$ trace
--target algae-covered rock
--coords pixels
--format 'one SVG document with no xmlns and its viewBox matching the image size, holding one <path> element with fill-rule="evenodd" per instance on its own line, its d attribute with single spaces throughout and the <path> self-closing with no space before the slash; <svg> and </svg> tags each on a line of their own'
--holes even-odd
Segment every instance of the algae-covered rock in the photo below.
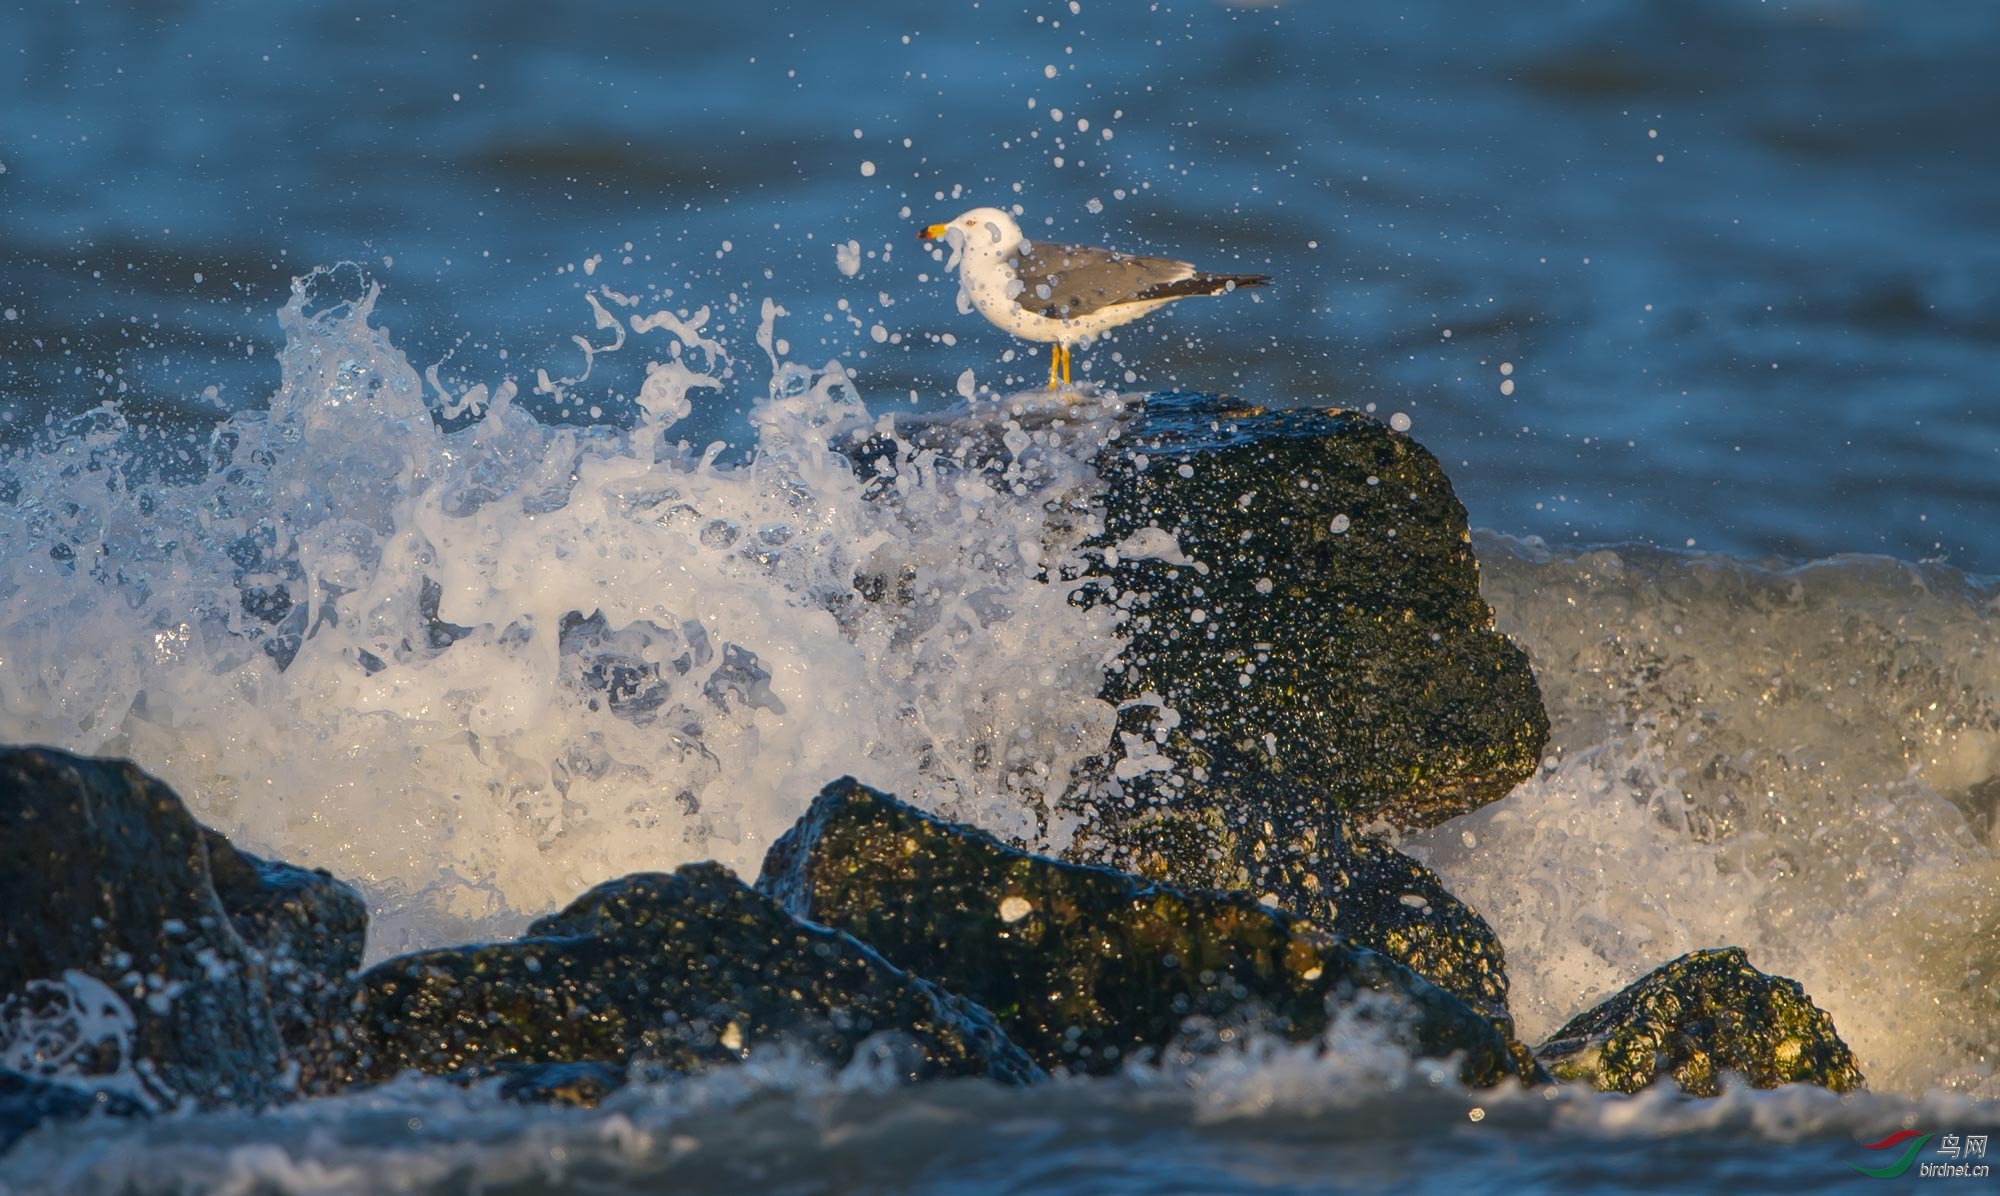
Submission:
<svg viewBox="0 0 2000 1196">
<path fill-rule="evenodd" d="M 1315 410 L 1268 412 L 1204 396 L 1149 396 L 1143 415 L 1096 458 L 1105 486 L 1102 533 L 1091 542 L 1102 558 L 1085 600 L 1115 604 L 1128 642 L 1103 691 L 1120 709 L 1116 744 L 1063 798 L 1079 825 L 1064 858 L 1114 867 L 1176 885 L 1251 893 L 1381 951 L 1508 1025 L 1503 950 L 1489 926 L 1420 864 L 1354 828 L 1427 827 L 1502 796 L 1536 767 L 1549 727 L 1526 656 L 1493 628 L 1469 544 L 1465 516 L 1435 459 L 1411 440 L 1358 413 Z"/>
<path fill-rule="evenodd" d="M 266 860 L 234 847 L 223 835 L 204 828 L 213 885 L 232 926 L 263 965 L 269 994 L 282 1042 L 310 1068 L 309 1046 L 326 1014 L 328 1003 L 361 967 L 367 922 L 366 907 L 357 892 L 322 869 L 306 869 L 280 861 Z"/>
<path fill-rule="evenodd" d="M 700 1072 L 782 1041 L 842 1065 L 862 1050 L 887 1050 L 895 1067 L 911 1076 L 981 1075 L 1018 1083 L 1039 1072 L 984 1011 L 900 970 L 845 934 L 800 923 L 718 864 L 694 864 L 671 874 L 638 874 L 600 885 L 514 942 L 419 953 L 380 963 L 357 978 L 346 1016 L 327 1044 L 331 1086 L 387 1079 L 408 1068 L 431 1074 L 478 1073 L 513 1064 L 644 1062 L 670 1072 Z"/>
<path fill-rule="evenodd" d="M 1334 803 L 1361 827 L 1378 819 L 1407 830 L 1428 827 L 1501 797 L 1536 768 L 1549 727 L 1526 655 L 1493 628 L 1493 613 L 1480 596 L 1465 514 L 1435 458 L 1414 441 L 1357 412 L 1306 409 L 1269 412 L 1205 396 L 1149 395 L 1143 415 L 1095 459 L 1105 486 L 1102 533 L 1090 542 L 1103 561 L 1090 594 L 1122 611 L 1128 647 L 1107 677 L 1105 696 L 1121 706 L 1121 732 L 1094 803 L 1099 818 L 1114 820 L 1133 812 L 1122 783 L 1167 769 L 1191 782 L 1214 751 L 1301 783 L 1268 795 Z M 1280 828 L 1313 811 L 1275 807 L 1263 813 Z"/>
<path fill-rule="evenodd" d="M 1503 946 L 1483 917 L 1452 895 L 1430 869 L 1375 837 L 1354 833 L 1337 807 L 1296 794 L 1297 782 L 1258 769 L 1221 766 L 1208 754 L 1212 770 L 1154 800 L 1141 800 L 1130 812 L 1081 828 L 1064 855 L 1070 862 L 1102 864 L 1181 887 L 1247 893 L 1283 911 L 1307 919 L 1385 955 L 1468 1002 L 1512 1032 Z M 1128 792 L 1158 795 L 1163 777 L 1157 774 L 1130 782 Z"/>
<path fill-rule="evenodd" d="M 38 1126 L 48 1122 L 72 1121 L 92 1116 L 140 1117 L 150 1112 L 143 1104 L 124 1094 L 100 1088 L 94 1089 L 64 1084 L 0 1067 L 0 1155 L 4 1155 L 21 1138 Z"/>
<path fill-rule="evenodd" d="M 1045 1065 L 1082 1073 L 1110 1072 L 1135 1053 L 1171 1043 L 1189 1018 L 1248 1019 L 1293 1040 L 1313 1039 L 1327 1027 L 1330 1008 L 1372 991 L 1399 1004 L 1414 1051 L 1429 1058 L 1463 1052 L 1462 1073 L 1469 1083 L 1488 1084 L 1519 1069 L 1501 1032 L 1462 1001 L 1382 956 L 1241 897 L 1185 891 L 1100 868 L 1063 863 L 1010 848 L 980 831 L 939 821 L 884 794 L 845 778 L 824 789 L 801 822 L 772 846 L 758 884 L 797 915 L 851 932 L 896 962 L 992 1009 L 1009 1035 Z"/>
<path fill-rule="evenodd" d="M 1379 951 L 1462 999 L 1512 1030 L 1503 946 L 1485 919 L 1454 896 L 1428 867 L 1371 836 L 1352 836 L 1347 843 L 1348 853 L 1336 870 L 1335 883 L 1323 889 L 1324 897 L 1303 896 L 1285 907 L 1317 920 L 1329 915 L 1320 911 L 1319 900 L 1329 909 L 1331 928 L 1356 942 Z"/>
<path fill-rule="evenodd" d="M 1560 1079 L 1588 1081 L 1604 1091 L 1636 1092 L 1669 1075 L 1685 1092 L 1700 1096 L 1717 1095 L 1724 1071 L 1741 1072 L 1755 1088 L 1768 1088 L 1787 1083 L 1812 1083 L 1842 1093 L 1862 1087 L 1864 1081 L 1852 1054 L 1838 1036 L 1829 1016 L 1814 1005 L 1797 982 L 1757 971 L 1738 947 L 1693 952 L 1660 967 L 1598 1006 L 1568 1022 L 1535 1052 Z"/>
<path fill-rule="evenodd" d="M 36 1069 L 89 1084 L 92 1077 L 120 1076 L 153 1103 L 258 1104 L 281 1091 L 282 1053 L 261 965 L 236 931 L 212 884 L 205 832 L 170 789 L 126 762 L 89 759 L 41 747 L 0 750 L 0 1040 L 32 1033 L 44 1039 Z"/>
</svg>

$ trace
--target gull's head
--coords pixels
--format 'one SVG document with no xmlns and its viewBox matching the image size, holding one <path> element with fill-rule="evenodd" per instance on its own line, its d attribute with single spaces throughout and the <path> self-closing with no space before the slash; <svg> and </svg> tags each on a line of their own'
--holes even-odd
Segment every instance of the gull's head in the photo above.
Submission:
<svg viewBox="0 0 2000 1196">
<path fill-rule="evenodd" d="M 943 240 L 959 252 L 973 256 L 999 258 L 1011 253 L 1023 242 L 1023 235 L 1014 218 L 1003 210 L 991 207 L 983 207 L 970 210 L 946 223 L 930 225 L 920 229 L 918 235 L 920 240 Z"/>
</svg>

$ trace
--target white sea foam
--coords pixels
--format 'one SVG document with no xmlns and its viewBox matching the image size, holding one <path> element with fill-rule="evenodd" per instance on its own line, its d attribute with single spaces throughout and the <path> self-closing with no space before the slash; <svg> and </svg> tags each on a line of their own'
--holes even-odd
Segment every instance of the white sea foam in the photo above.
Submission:
<svg viewBox="0 0 2000 1196">
<path fill-rule="evenodd" d="M 1507 949 L 1515 1012 L 1530 1042 L 1663 961 L 1695 949 L 1737 944 L 1757 967 L 1796 979 L 1831 1015 L 1877 1089 L 2000 1094 L 2000 871 L 1994 827 L 2000 757 L 2000 634 L 1993 589 L 1945 568 L 1858 557 L 1789 568 L 1640 549 L 1561 554 L 1486 535 L 1478 540 L 1484 587 L 1504 629 L 1531 653 L 1555 726 L 1545 770 L 1507 798 L 1410 844 L 1493 923 Z"/>
<path fill-rule="evenodd" d="M 740 467 L 670 437 L 673 424 L 746 372 L 707 329 L 708 311 L 656 311 L 604 287 L 588 300 L 601 344 L 578 337 L 587 365 L 581 378 L 538 375 L 537 389 L 560 398 L 609 353 L 648 353 L 638 424 L 629 430 L 546 426 L 513 404 L 513 385 L 432 400 L 448 413 L 483 408 L 483 417 L 450 434 L 439 430 L 417 373 L 373 317 L 374 289 L 324 271 L 304 279 L 281 311 L 283 383 L 268 409 L 230 416 L 184 482 L 164 482 L 139 466 L 149 435 L 112 406 L 4 463 L 0 527 L 0 739 L 130 757 L 176 786 L 202 818 L 244 843 L 357 881 L 375 906 L 371 955 L 508 928 L 614 875 L 715 857 L 753 876 L 763 852 L 826 781 L 845 773 L 1002 832 L 1033 835 L 1035 804 L 1108 736 L 1113 712 L 1096 697 L 1101 659 L 1116 648 L 1106 616 L 1078 610 L 1043 574 L 1046 507 L 1064 478 L 1023 479 L 1004 448 L 988 474 L 934 451 L 902 466 L 893 503 L 872 502 L 828 438 L 870 418 L 839 362 L 815 369 L 776 356 L 778 308 L 767 304 L 757 342 L 771 355 L 768 393 L 754 397 L 755 454 Z M 856 592 L 860 572 L 887 580 L 877 602 Z"/>
<path fill-rule="evenodd" d="M 154 1073 L 149 1060 L 137 1058 L 133 1046 L 137 1023 L 126 1001 L 106 983 L 75 970 L 67 970 L 59 978 L 31 981 L 20 992 L 0 997 L 0 1068 L 27 1075 L 60 1079 L 87 1073 L 94 1088 L 126 1095 L 148 1109 L 157 1109 L 168 1103 L 170 1094 Z"/>
</svg>

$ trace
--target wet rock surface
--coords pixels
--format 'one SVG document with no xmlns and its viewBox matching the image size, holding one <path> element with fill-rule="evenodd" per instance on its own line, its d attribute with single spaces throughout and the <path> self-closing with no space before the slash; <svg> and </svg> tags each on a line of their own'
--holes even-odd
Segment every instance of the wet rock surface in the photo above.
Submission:
<svg viewBox="0 0 2000 1196">
<path fill-rule="evenodd" d="M 984 1011 L 902 971 L 847 935 L 800 923 L 718 864 L 695 864 L 671 874 L 639 874 L 600 885 L 514 942 L 425 952 L 385 961 L 358 977 L 343 1021 L 331 1029 L 325 1051 L 331 1086 L 385 1080 L 406 1069 L 447 1076 L 518 1064 L 643 1063 L 663 1072 L 692 1073 L 743 1060 L 752 1050 L 785 1043 L 840 1066 L 863 1053 L 912 1078 L 970 1074 L 1023 1083 L 1040 1073 Z"/>
<path fill-rule="evenodd" d="M 90 759 L 44 748 L 0 749 L 0 1039 L 39 1038 L 37 1068 L 79 1077 L 124 1075 L 154 1104 L 259 1104 L 282 1092 L 283 1055 L 261 964 L 234 927 L 212 883 L 206 834 L 173 791 L 126 762 Z"/>
<path fill-rule="evenodd" d="M 896 962 L 992 1009 L 1007 1032 L 1045 1066 L 1081 1073 L 1108 1073 L 1136 1054 L 1172 1043 L 1188 1019 L 1247 1020 L 1294 1040 L 1312 1039 L 1327 1027 L 1330 1010 L 1373 992 L 1394 1006 L 1415 1052 L 1435 1058 L 1461 1051 L 1466 1082 L 1487 1085 L 1519 1069 L 1500 1030 L 1460 1000 L 1387 959 L 1241 897 L 1187 892 L 1107 870 L 1055 861 L 1016 850 L 972 828 L 945 823 L 848 778 L 825 788 L 800 824 L 773 846 L 758 883 L 797 915 L 851 932 Z"/>
<path fill-rule="evenodd" d="M 1382 951 L 1508 1025 L 1504 953 L 1490 927 L 1421 865 L 1354 827 L 1429 825 L 1501 796 L 1537 766 L 1548 725 L 1526 656 L 1493 630 L 1468 543 L 1465 515 L 1436 461 L 1414 442 L 1359 413 L 1309 410 L 1274 413 L 1213 395 L 1154 394 L 1135 400 L 1085 394 L 1068 403 L 1014 395 L 995 410 L 896 421 L 893 435 L 875 427 L 846 450 L 880 502 L 894 503 L 901 467 L 989 471 L 997 483 L 1042 495 L 1056 560 L 1074 544 L 1098 563 L 1087 575 L 1065 572 L 1083 602 L 1113 606 L 1130 645 L 1105 680 L 1104 696 L 1121 707 L 1114 743 L 1067 785 L 1057 817 L 1080 824 L 1063 855 L 1187 888 L 1248 893 Z M 1089 484 L 1064 471 L 1043 442 L 1094 445 Z M 870 600 L 909 600 L 906 578 L 857 578 Z"/>
<path fill-rule="evenodd" d="M 1725 1070 L 1741 1073 L 1754 1088 L 1769 1088 L 1788 1083 L 1812 1083 L 1841 1093 L 1861 1088 L 1865 1081 L 1851 1052 L 1838 1036 L 1828 1015 L 1814 1005 L 1798 982 L 1757 971 L 1740 948 L 1696 951 L 1661 966 L 1608 1000 L 1567 1023 L 1534 1052 L 1559 1079 L 1588 1081 L 1602 1090 L 1632 1093 L 1668 1076 L 1690 1095 L 1716 1096 Z"/>
<path fill-rule="evenodd" d="M 1106 484 L 1103 533 L 1090 542 L 1103 562 L 1083 594 L 1118 607 L 1129 642 L 1103 692 L 1121 707 L 1116 745 L 1069 791 L 1063 802 L 1084 821 L 1064 856 L 1191 888 L 1247 892 L 1382 952 L 1510 1026 L 1503 949 L 1489 926 L 1420 864 L 1356 828 L 1429 826 L 1502 796 L 1536 767 L 1549 727 L 1526 655 L 1492 628 L 1492 613 L 1481 597 L 1464 513 L 1435 459 L 1414 442 L 1359 413 L 1316 410 L 1269 412 L 1206 395 L 1156 395 L 1095 461 Z"/>
<path fill-rule="evenodd" d="M 1457 899 L 1427 867 L 1373 836 L 1356 834 L 1336 806 L 1299 796 L 1293 781 L 1251 768 L 1223 769 L 1163 793 L 1156 777 L 1139 777 L 1127 788 L 1141 797 L 1137 809 L 1105 831 L 1094 825 L 1082 828 L 1064 857 L 1072 862 L 1098 863 L 1185 888 L 1245 893 L 1384 954 L 1496 1019 L 1511 1034 L 1504 949 L 1492 929 L 1478 913 Z"/>
<path fill-rule="evenodd" d="M 361 968 L 368 916 L 360 895 L 323 869 L 309 869 L 261 858 L 236 848 L 222 835 L 204 828 L 212 882 L 227 916 L 244 943 L 263 964 L 272 1010 L 283 1042 L 290 1051 L 304 1053 L 325 1017 L 327 1000 Z"/>
<path fill-rule="evenodd" d="M 1504 949 L 1485 919 L 1450 893 L 1439 878 L 1423 864 L 1370 835 L 1349 838 L 1346 855 L 1329 885 L 1281 904 L 1326 925 L 1359 944 L 1379 951 L 1497 1020 L 1511 1034 Z"/>
<path fill-rule="evenodd" d="M 1104 695 L 1121 706 L 1120 741 L 1106 765 L 1094 809 L 1109 824 L 1131 815 L 1121 782 L 1167 769 L 1196 781 L 1218 752 L 1240 777 L 1251 766 L 1301 783 L 1270 794 L 1333 803 L 1359 827 L 1379 821 L 1404 829 L 1426 828 L 1503 796 L 1537 767 L 1549 727 L 1527 656 L 1493 628 L 1493 613 L 1481 597 L 1465 514 L 1436 459 L 1417 443 L 1358 412 L 1300 409 L 1273 412 L 1205 395 L 1151 395 L 1142 412 L 1094 461 L 1105 486 L 1102 533 L 1088 544 L 1102 562 L 1087 596 L 1120 609 L 1128 647 L 1108 676 Z M 1280 824 L 1302 811 L 1279 808 L 1265 812 Z"/>
</svg>

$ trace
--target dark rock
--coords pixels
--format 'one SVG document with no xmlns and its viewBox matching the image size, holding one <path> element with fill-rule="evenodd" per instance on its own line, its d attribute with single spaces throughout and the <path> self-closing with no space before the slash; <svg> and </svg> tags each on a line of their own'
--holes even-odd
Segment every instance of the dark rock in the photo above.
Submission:
<svg viewBox="0 0 2000 1196">
<path fill-rule="evenodd" d="M 1686 1092 L 1700 1097 L 1719 1094 L 1722 1072 L 1735 1070 L 1760 1089 L 1793 1082 L 1815 1084 L 1840 1093 L 1860 1089 L 1864 1082 L 1852 1053 L 1838 1036 L 1828 1015 L 1814 1005 L 1797 982 L 1757 971 L 1738 947 L 1694 952 L 1661 966 L 1597 1007 L 1571 1020 L 1535 1052 L 1560 1079 L 1589 1081 L 1601 1090 L 1633 1093 L 1668 1075 Z"/>
<path fill-rule="evenodd" d="M 125 762 L 87 759 L 47 748 L 0 749 L 0 1005 L 0 1034 L 32 1024 L 78 1035 L 67 1046 L 42 1056 L 49 1069 L 83 1077 L 129 1073 L 153 1103 L 258 1104 L 279 1093 L 282 1055 L 261 966 L 235 930 L 212 885 L 205 833 L 172 790 Z M 81 994 L 111 994 L 117 1011 L 70 1009 Z"/>
<path fill-rule="evenodd" d="M 1378 823 L 1426 828 L 1499 797 L 1535 770 L 1549 727 L 1526 655 L 1492 628 L 1461 508 L 1434 457 L 1410 440 L 1357 413 L 1316 410 L 1268 412 L 1205 396 L 1149 396 L 1144 415 L 1096 459 L 1106 485 L 1103 532 L 1089 543 L 1104 555 L 1086 600 L 1116 604 L 1129 642 L 1103 693 L 1120 707 L 1117 743 L 1062 799 L 1082 824 L 1064 855 L 1185 887 L 1250 893 L 1385 953 L 1496 1018 L 1511 1036 L 1503 949 L 1489 926 L 1419 863 L 1354 829 Z"/>
<path fill-rule="evenodd" d="M 1071 862 L 1103 864 L 1182 888 L 1245 893 L 1382 953 L 1471 1004 L 1512 1035 L 1503 947 L 1485 919 L 1450 893 L 1430 869 L 1374 837 L 1354 833 L 1335 805 L 1298 797 L 1293 781 L 1252 768 L 1239 777 L 1228 769 L 1181 788 L 1173 795 L 1182 805 L 1143 803 L 1128 815 L 1082 828 L 1065 855 Z M 1150 777 L 1131 787 L 1144 794 L 1154 792 Z M 1272 821 L 1274 810 L 1291 811 L 1289 824 Z"/>
<path fill-rule="evenodd" d="M 45 1122 L 78 1120 L 91 1116 L 139 1117 L 149 1114 L 146 1106 L 126 1095 L 102 1088 L 92 1089 L 68 1085 L 0 1068 L 0 1156 L 4 1154 L 29 1132 Z"/>
<path fill-rule="evenodd" d="M 1121 707 L 1115 745 L 1071 784 L 1061 803 L 1077 828 L 1063 855 L 1189 889 L 1247 892 L 1379 950 L 1507 1023 L 1504 954 L 1489 926 L 1417 862 L 1351 829 L 1358 825 L 1428 826 L 1501 796 L 1536 768 L 1549 727 L 1526 656 L 1492 628 L 1461 508 L 1435 459 L 1412 441 L 1357 413 L 1304 410 L 1273 413 L 1212 396 L 1156 393 L 1137 405 L 1007 403 L 1004 424 L 970 411 L 952 419 L 896 420 L 893 435 L 877 428 L 846 450 L 877 500 L 893 504 L 900 465 L 994 471 L 1014 492 L 1069 475 L 1048 460 L 1043 438 L 1092 447 L 1101 492 L 1087 504 L 1066 489 L 1043 501 L 1056 542 L 1077 543 L 1102 561 L 1077 593 L 1080 601 L 1115 605 L 1130 645 L 1107 677 L 1104 696 Z M 856 582 L 873 601 L 905 601 L 908 578 L 866 577 Z M 1086 539 L 1072 527 L 1085 504 L 1096 508 L 1103 530 Z"/>
<path fill-rule="evenodd" d="M 1478 913 L 1452 895 L 1428 867 L 1371 836 L 1354 836 L 1347 841 L 1348 854 L 1320 899 L 1303 895 L 1282 906 L 1330 926 L 1335 932 L 1387 955 L 1501 1023 L 1511 1036 L 1512 1024 L 1507 1005 L 1508 982 L 1504 966 L 1504 951 L 1494 931 Z"/>
<path fill-rule="evenodd" d="M 697 1072 L 745 1058 L 752 1049 L 780 1042 L 799 1045 L 836 1064 L 885 1048 L 908 1076 L 981 1075 L 1012 1082 L 1031 1081 L 1039 1072 L 984 1011 L 900 970 L 845 934 L 800 923 L 718 864 L 695 864 L 669 875 L 639 874 L 598 886 L 515 942 L 425 952 L 386 961 L 358 977 L 346 1020 L 329 1035 L 330 1086 L 385 1080 L 406 1069 L 447 1076 L 521 1064 L 642 1062 L 670 1072 Z"/>
<path fill-rule="evenodd" d="M 1124 801 L 1127 780 L 1153 774 L 1162 755 L 1182 780 L 1197 783 L 1217 752 L 1240 778 L 1249 765 L 1299 783 L 1268 796 L 1305 798 L 1305 808 L 1263 811 L 1280 831 L 1329 801 L 1362 827 L 1378 819 L 1405 830 L 1429 827 L 1503 796 L 1536 769 L 1549 727 L 1527 656 L 1493 628 L 1493 612 L 1481 598 L 1465 513 L 1434 457 L 1413 441 L 1356 412 L 1304 409 L 1270 412 L 1206 396 L 1149 396 L 1143 418 L 1095 459 L 1106 486 L 1102 533 L 1089 543 L 1104 556 L 1090 599 L 1118 606 L 1129 646 L 1107 677 L 1105 696 L 1121 706 L 1120 742 L 1109 759 L 1094 804 L 1100 818 L 1113 821 L 1142 812 Z M 1207 813 L 1199 791 L 1179 800 L 1170 788 L 1155 787 L 1150 797 L 1185 806 L 1198 823 Z"/>
<path fill-rule="evenodd" d="M 1398 999 L 1412 1047 L 1427 1058 L 1463 1052 L 1462 1073 L 1469 1083 L 1490 1084 L 1520 1068 L 1501 1032 L 1462 1001 L 1386 958 L 1242 897 L 1187 892 L 1099 868 L 1063 863 L 1017 851 L 974 829 L 945 823 L 848 778 L 826 787 L 801 821 L 771 848 L 758 884 L 797 915 L 851 932 L 900 965 L 987 1005 L 1012 1037 L 1046 1066 L 1084 1073 L 1106 1073 L 1137 1052 L 1170 1044 L 1190 1018 L 1251 1020 L 1292 1040 L 1311 1040 L 1327 1027 L 1330 1007 L 1366 990 Z"/>
<path fill-rule="evenodd" d="M 237 848 L 221 835 L 204 827 L 213 884 L 227 916 L 241 938 L 264 965 L 274 1016 L 284 1045 L 310 1071 L 312 1063 L 309 1047 L 328 1011 L 328 1004 L 362 965 L 367 921 L 366 905 L 353 889 L 322 869 L 306 869 L 277 861 L 267 861 Z"/>
</svg>

